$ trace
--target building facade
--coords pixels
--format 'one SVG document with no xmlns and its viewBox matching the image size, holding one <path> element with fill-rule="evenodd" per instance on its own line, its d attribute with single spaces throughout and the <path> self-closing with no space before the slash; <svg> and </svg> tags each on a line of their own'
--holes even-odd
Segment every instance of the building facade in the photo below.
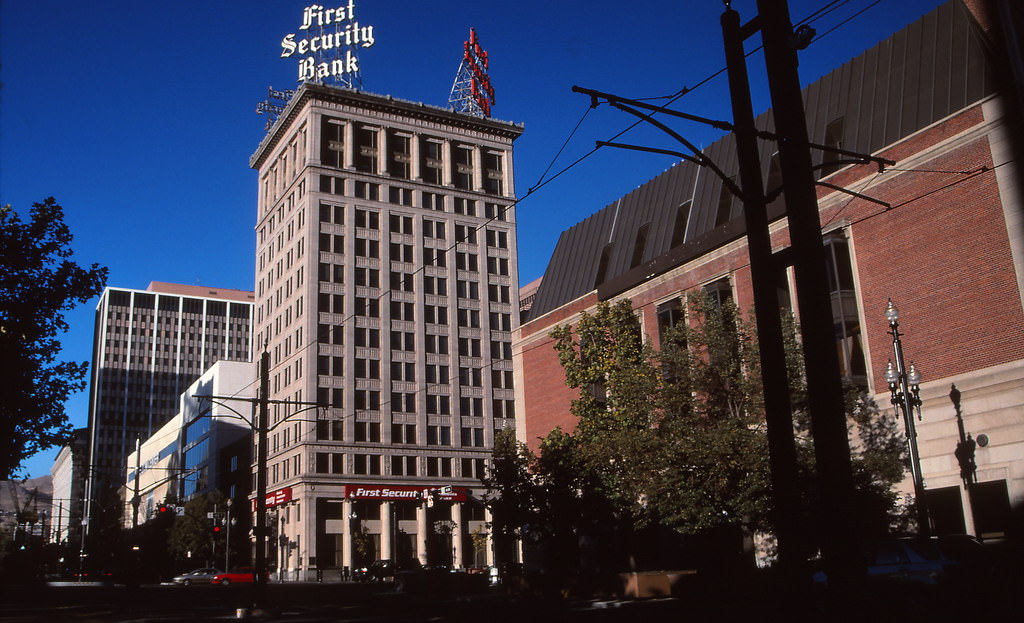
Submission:
<svg viewBox="0 0 1024 623">
<path fill-rule="evenodd" d="M 129 454 L 123 490 L 125 528 L 144 523 L 154 517 L 159 506 L 168 502 L 180 507 L 196 496 L 219 491 L 239 509 L 246 509 L 251 489 L 252 401 L 257 387 L 252 364 L 247 362 L 218 361 L 181 394 L 178 412 L 150 437 L 140 441 L 139 450 Z M 240 515 L 247 519 L 248 513 L 244 510 Z"/>
<path fill-rule="evenodd" d="M 256 344 L 270 354 L 269 394 L 272 401 L 319 402 L 318 410 L 278 403 L 271 406 L 267 472 L 270 508 L 279 534 L 274 544 L 279 568 L 299 577 L 314 568 L 349 568 L 377 559 L 411 559 L 464 566 L 485 564 L 489 559 L 480 484 L 495 431 L 514 425 L 512 333 L 518 322 L 518 305 L 512 143 L 521 134 L 522 126 L 371 94 L 308 84 L 301 86 L 249 161 L 258 170 Z"/>
<path fill-rule="evenodd" d="M 866 388 L 883 408 L 890 408 L 890 392 L 882 374 L 894 350 L 884 310 L 890 297 L 900 308 L 903 349 L 923 375 L 921 418 L 916 424 L 932 524 L 938 533 L 966 532 L 996 536 L 1006 531 L 1010 507 L 1024 502 L 1024 207 L 1021 197 L 1021 100 L 1012 67 L 1021 68 L 1020 50 L 1003 44 L 1013 40 L 1014 23 L 994 24 L 979 2 L 945 4 L 803 90 L 811 142 L 897 161 L 889 168 L 829 162 L 836 157 L 814 151 L 818 182 L 818 205 L 827 257 L 837 357 L 847 379 Z M 514 345 L 520 405 L 516 430 L 521 440 L 533 444 L 558 425 L 570 431 L 576 422 L 569 412 L 571 395 L 549 333 L 604 300 L 630 299 L 654 345 L 666 327 L 685 320 L 685 295 L 700 288 L 748 309 L 754 304 L 741 205 L 716 177 L 684 161 L 563 233 Z M 977 482 L 968 496 L 954 452 L 961 438 L 949 392 L 954 383 L 960 391 L 965 429 L 977 440 Z M 782 251 L 790 244 L 783 194 L 769 206 L 773 251 Z M 728 135 L 704 151 L 729 176 L 738 172 L 734 140 Z M 775 145 L 767 140 L 761 144 L 762 175 L 769 193 L 781 186 Z M 795 311 L 792 268 L 778 296 Z M 767 112 L 756 120 L 759 128 L 772 131 L 772 116 Z"/>
<path fill-rule="evenodd" d="M 91 469 L 87 481 L 86 499 L 95 500 L 101 491 L 117 491 L 124 482 L 128 455 L 135 450 L 136 439 L 146 440 L 177 413 L 181 394 L 208 368 L 219 360 L 250 361 L 252 339 L 253 293 L 245 291 L 154 282 L 145 290 L 106 288 L 97 306 L 90 385 L 89 427 L 89 464 Z"/>
<path fill-rule="evenodd" d="M 80 545 L 85 505 L 84 488 L 88 454 L 88 428 L 74 430 L 70 443 L 60 450 L 50 470 L 53 488 L 53 494 L 50 513 L 52 519 L 51 542 L 59 544 Z"/>
</svg>

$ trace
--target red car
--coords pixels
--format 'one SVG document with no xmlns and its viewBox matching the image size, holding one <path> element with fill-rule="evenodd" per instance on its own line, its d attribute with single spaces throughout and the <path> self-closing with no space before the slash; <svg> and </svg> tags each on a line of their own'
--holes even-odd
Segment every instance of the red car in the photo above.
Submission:
<svg viewBox="0 0 1024 623">
<path fill-rule="evenodd" d="M 213 584 L 218 584 L 226 586 L 235 583 L 253 583 L 256 572 L 255 568 L 251 567 L 238 567 L 236 568 L 216 575 L 209 581 Z M 264 572 L 265 579 L 269 581 L 269 573 Z"/>
</svg>

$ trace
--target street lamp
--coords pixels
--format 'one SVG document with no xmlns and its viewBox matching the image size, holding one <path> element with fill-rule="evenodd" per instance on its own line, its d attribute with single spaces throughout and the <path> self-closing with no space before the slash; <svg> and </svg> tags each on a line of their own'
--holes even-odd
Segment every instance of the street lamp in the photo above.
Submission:
<svg viewBox="0 0 1024 623">
<path fill-rule="evenodd" d="M 890 390 L 892 404 L 903 413 L 906 435 L 909 447 L 919 536 L 930 536 L 930 526 L 925 497 L 924 481 L 920 461 L 914 417 L 915 409 L 919 420 L 921 401 L 919 394 L 920 374 L 912 362 L 908 369 L 905 364 L 898 326 L 899 310 L 890 298 L 884 313 L 891 329 L 888 333 L 892 336 L 895 363 L 890 359 L 883 374 Z"/>
</svg>

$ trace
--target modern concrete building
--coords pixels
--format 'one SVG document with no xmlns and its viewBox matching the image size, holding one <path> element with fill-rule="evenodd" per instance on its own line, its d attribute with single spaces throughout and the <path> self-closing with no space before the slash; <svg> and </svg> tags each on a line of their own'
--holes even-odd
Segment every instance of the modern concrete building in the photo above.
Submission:
<svg viewBox="0 0 1024 623">
<path fill-rule="evenodd" d="M 136 439 L 146 440 L 177 413 L 181 393 L 207 369 L 218 360 L 249 361 L 252 342 L 253 293 L 245 291 L 154 282 L 145 290 L 106 288 L 97 306 L 90 388 L 89 429 L 89 474 L 86 494 L 88 499 L 95 499 L 101 489 L 116 491 L 124 482 L 128 454 L 135 450 Z"/>
<path fill-rule="evenodd" d="M 51 521 L 51 543 L 81 544 L 82 523 L 85 507 L 85 479 L 88 457 L 88 429 L 83 428 L 73 431 L 70 443 L 60 450 L 50 470 L 53 488 L 53 494 L 50 513 Z"/>
<path fill-rule="evenodd" d="M 144 523 L 154 517 L 157 508 L 166 502 L 182 506 L 195 496 L 218 490 L 233 502 L 236 509 L 247 509 L 251 478 L 252 412 L 250 399 L 255 396 L 257 386 L 251 362 L 218 361 L 181 394 L 178 412 L 163 426 L 150 437 L 141 441 L 139 451 L 129 455 L 123 490 L 125 528 Z M 138 513 L 133 521 L 133 510 L 137 499 Z M 240 514 L 247 519 L 248 511 L 242 510 Z"/>
<path fill-rule="evenodd" d="M 882 374 L 894 351 L 884 310 L 890 297 L 899 307 L 903 349 L 923 376 L 921 418 L 916 423 L 927 502 L 935 532 L 999 536 L 1006 531 L 1010 506 L 1024 503 L 1024 209 L 1021 192 L 1022 127 L 1020 13 L 1009 4 L 953 0 L 803 89 L 811 142 L 897 161 L 890 168 L 829 162 L 837 158 L 821 150 L 813 152 L 818 188 L 818 205 L 827 257 L 836 353 L 844 376 L 870 391 L 883 408 L 891 408 L 889 387 Z M 688 162 L 681 162 L 563 233 L 514 345 L 521 401 L 517 424 L 519 439 L 532 444 L 557 426 L 570 431 L 576 422 L 568 410 L 572 398 L 549 333 L 602 301 L 632 300 L 651 343 L 657 346 L 664 328 L 685 320 L 685 295 L 700 289 L 734 299 L 744 311 L 753 305 L 750 265 L 740 202 L 723 185 L 722 180 Z M 954 452 L 960 439 L 956 411 L 949 396 L 953 383 L 960 389 L 964 430 L 976 439 L 977 484 L 972 487 L 973 513 Z M 769 206 L 773 252 L 784 251 L 790 244 L 784 194 Z M 739 172 L 734 139 L 728 136 L 704 150 L 728 177 Z M 760 142 L 762 175 L 769 193 L 781 185 L 775 142 Z M 789 267 L 779 300 L 796 309 L 793 270 Z M 770 111 L 757 118 L 758 129 L 773 130 Z"/>
<path fill-rule="evenodd" d="M 512 147 L 522 126 L 387 97 L 308 83 L 300 87 L 249 162 L 260 173 L 257 218 L 255 342 L 270 353 L 270 399 L 319 402 L 324 408 L 304 411 L 285 404 L 272 404 L 268 472 L 269 502 L 278 524 L 278 567 L 300 577 L 314 567 L 337 568 L 389 558 L 451 563 L 459 567 L 489 562 L 480 484 L 495 431 L 514 425 L 511 335 L 519 319 Z"/>
</svg>

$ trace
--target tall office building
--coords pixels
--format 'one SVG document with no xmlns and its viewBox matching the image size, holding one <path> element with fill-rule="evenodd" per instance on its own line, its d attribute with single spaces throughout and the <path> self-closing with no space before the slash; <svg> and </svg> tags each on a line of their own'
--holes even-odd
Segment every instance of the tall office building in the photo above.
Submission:
<svg viewBox="0 0 1024 623">
<path fill-rule="evenodd" d="M 135 450 L 136 439 L 147 439 L 176 414 L 181 393 L 217 360 L 251 361 L 253 292 L 152 282 L 146 290 L 106 288 L 97 306 L 90 390 L 88 499 L 94 499 L 100 488 L 124 483 L 127 456 Z"/>
<path fill-rule="evenodd" d="M 270 352 L 270 399 L 319 402 L 326 408 L 303 412 L 278 403 L 271 406 L 268 483 L 277 568 L 303 574 L 313 567 L 347 567 L 377 558 L 412 559 L 466 566 L 486 563 L 489 555 L 479 479 L 488 460 L 495 430 L 514 426 L 511 333 L 518 321 L 515 218 L 511 145 L 523 130 L 519 125 L 376 95 L 308 83 L 300 87 L 249 162 L 258 171 L 256 345 Z"/>
</svg>

